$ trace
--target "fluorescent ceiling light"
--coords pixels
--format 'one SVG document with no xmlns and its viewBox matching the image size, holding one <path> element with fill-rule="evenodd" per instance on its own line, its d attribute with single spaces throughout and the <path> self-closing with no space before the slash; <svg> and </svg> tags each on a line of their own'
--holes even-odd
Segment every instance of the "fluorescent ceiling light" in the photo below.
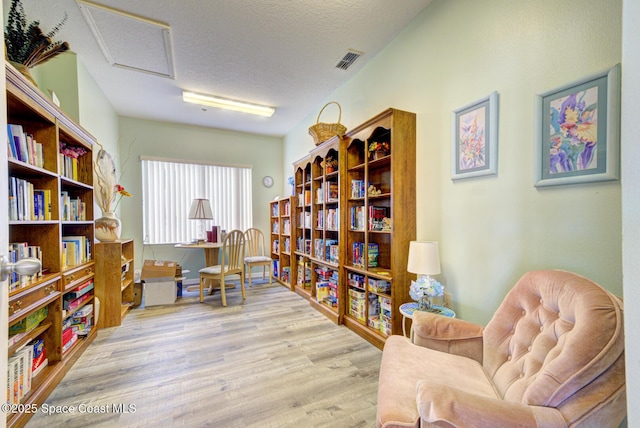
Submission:
<svg viewBox="0 0 640 428">
<path fill-rule="evenodd" d="M 207 95 L 200 94 L 188 91 L 183 91 L 183 101 L 201 105 L 209 106 L 236 111 L 270 117 L 274 114 L 275 108 L 253 104 Z"/>
</svg>

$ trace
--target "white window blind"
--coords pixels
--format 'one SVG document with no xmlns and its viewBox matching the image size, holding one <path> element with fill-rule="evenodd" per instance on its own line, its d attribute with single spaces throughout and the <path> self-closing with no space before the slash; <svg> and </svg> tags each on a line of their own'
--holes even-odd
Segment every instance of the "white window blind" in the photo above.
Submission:
<svg viewBox="0 0 640 428">
<path fill-rule="evenodd" d="M 252 226 L 252 204 L 251 167 L 243 166 L 230 166 L 192 163 L 185 161 L 162 160 L 142 157 L 143 217 L 144 240 L 146 244 L 164 244 L 188 242 L 197 237 L 200 220 L 189 220 L 188 215 L 193 198 L 209 198 L 214 219 L 205 221 L 205 229 L 210 230 L 214 225 L 228 231 L 236 229 L 243 231 Z"/>
</svg>

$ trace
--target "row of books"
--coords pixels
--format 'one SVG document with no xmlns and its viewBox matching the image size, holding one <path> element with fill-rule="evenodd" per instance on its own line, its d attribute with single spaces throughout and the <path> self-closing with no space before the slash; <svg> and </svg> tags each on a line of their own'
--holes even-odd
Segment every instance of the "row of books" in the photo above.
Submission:
<svg viewBox="0 0 640 428">
<path fill-rule="evenodd" d="M 87 301 L 93 296 L 92 290 L 94 289 L 94 283 L 92 278 L 77 287 L 71 292 L 65 294 L 63 298 L 63 317 L 65 317 L 69 314 L 73 313 L 79 308 Z"/>
<path fill-rule="evenodd" d="M 311 287 L 311 272 L 310 263 L 298 259 L 297 285 L 305 287 Z"/>
<path fill-rule="evenodd" d="M 338 271 L 324 266 L 315 269 L 317 275 L 316 286 L 316 301 L 327 305 L 334 308 L 338 306 Z"/>
<path fill-rule="evenodd" d="M 308 211 L 303 211 L 299 213 L 299 218 L 298 227 L 310 229 L 312 224 L 311 217 L 311 213 Z"/>
<path fill-rule="evenodd" d="M 63 321 L 62 344 L 62 352 L 63 354 L 69 351 L 73 345 L 77 342 L 80 337 L 86 337 L 90 332 L 93 325 L 93 304 L 87 304 L 79 310 L 74 313 Z"/>
<path fill-rule="evenodd" d="M 291 231 L 291 221 L 288 219 L 284 219 L 283 222 L 282 234 L 285 235 L 290 235 Z M 279 234 L 280 232 L 280 225 L 278 221 L 274 221 L 272 225 L 272 233 L 275 234 Z"/>
<path fill-rule="evenodd" d="M 281 279 L 283 282 L 290 283 L 291 280 L 290 275 L 290 268 L 289 266 L 286 266 L 282 267 L 281 275 Z"/>
<path fill-rule="evenodd" d="M 33 379 L 48 365 L 48 360 L 46 356 L 46 350 L 43 339 L 34 339 L 14 353 L 8 362 L 7 373 L 7 404 L 13 405 L 18 404 L 22 401 L 22 398 L 30 392 Z"/>
<path fill-rule="evenodd" d="M 51 220 L 51 191 L 44 189 L 36 189 L 33 183 L 17 177 L 9 176 L 9 220 L 18 221 L 30 221 Z"/>
<path fill-rule="evenodd" d="M 288 200 L 284 202 L 283 207 L 283 211 L 282 215 L 285 216 L 290 216 L 290 201 Z"/>
<path fill-rule="evenodd" d="M 42 252 L 40 246 L 30 245 L 26 242 L 16 242 L 12 243 L 9 243 L 8 254 L 8 258 L 10 262 L 15 263 L 22 259 L 31 257 L 39 259 L 42 263 Z M 39 271 L 32 275 L 19 275 L 13 271 L 9 277 L 9 281 L 10 291 L 11 291 L 24 287 L 41 278 L 42 276 L 42 267 Z"/>
<path fill-rule="evenodd" d="M 303 206 L 312 204 L 311 203 L 311 191 L 309 190 L 304 190 L 304 191 L 298 194 L 298 206 Z"/>
<path fill-rule="evenodd" d="M 73 180 L 78 181 L 78 159 L 73 157 L 67 156 L 62 153 L 59 153 L 59 163 L 61 167 L 61 175 L 65 177 Z"/>
<path fill-rule="evenodd" d="M 42 168 L 44 167 L 43 145 L 37 142 L 31 134 L 25 133 L 22 126 L 18 124 L 7 124 L 7 153 L 10 159 L 14 159 Z"/>
<path fill-rule="evenodd" d="M 365 292 L 358 288 L 350 287 L 348 290 L 348 311 L 350 315 L 359 320 L 363 322 L 366 320 L 366 314 L 367 296 Z M 369 295 L 369 313 L 374 312 L 371 308 L 371 301 L 373 297 L 377 302 L 377 297 L 374 295 Z"/>
<path fill-rule="evenodd" d="M 364 198 L 366 194 L 366 188 L 364 180 L 351 180 L 351 198 Z"/>
<path fill-rule="evenodd" d="M 62 263 L 63 269 L 81 264 L 91 260 L 92 256 L 92 241 L 85 236 L 79 235 L 72 236 L 62 236 Z"/>
<path fill-rule="evenodd" d="M 339 249 L 338 241 L 333 239 L 314 239 L 314 251 L 313 253 L 314 257 L 321 259 L 326 260 L 332 263 L 338 263 L 338 259 Z"/>
<path fill-rule="evenodd" d="M 352 265 L 356 267 L 364 268 L 369 267 L 378 267 L 378 261 L 379 247 L 377 243 L 368 243 L 366 254 L 365 253 L 365 244 L 361 242 L 354 242 L 352 245 Z M 365 266 L 365 260 L 367 261 Z"/>
<path fill-rule="evenodd" d="M 368 217 L 365 217 L 366 210 L 365 206 L 355 206 L 350 208 L 350 230 L 357 231 L 364 231 L 367 224 L 368 224 L 368 230 L 373 231 L 390 231 L 391 223 L 388 214 L 388 208 L 379 206 L 369 206 L 368 211 Z"/>
<path fill-rule="evenodd" d="M 330 181 L 320 185 L 316 190 L 316 197 L 315 202 L 319 204 L 326 202 L 338 202 L 339 194 L 339 187 L 337 182 Z"/>
<path fill-rule="evenodd" d="M 369 295 L 377 297 L 375 299 L 371 298 L 369 301 L 368 325 L 372 328 L 379 331 L 384 335 L 387 336 L 391 335 L 392 329 L 392 323 L 391 319 L 392 308 L 391 299 L 387 297 L 381 296 Z"/>
<path fill-rule="evenodd" d="M 319 229 L 324 229 L 326 224 L 326 230 L 335 231 L 339 231 L 339 208 L 330 208 L 325 211 L 319 210 L 317 213 L 317 218 L 316 227 Z M 326 216 L 326 222 L 324 221 Z"/>
<path fill-rule="evenodd" d="M 302 237 L 298 237 L 296 241 L 296 251 L 300 252 L 304 252 L 306 254 L 310 254 L 311 248 L 311 241 L 310 239 L 306 239 Z"/>
<path fill-rule="evenodd" d="M 62 212 L 62 221 L 87 221 L 86 210 L 86 204 L 78 197 L 75 198 L 71 197 L 67 191 L 62 191 L 60 194 L 60 201 Z"/>
</svg>

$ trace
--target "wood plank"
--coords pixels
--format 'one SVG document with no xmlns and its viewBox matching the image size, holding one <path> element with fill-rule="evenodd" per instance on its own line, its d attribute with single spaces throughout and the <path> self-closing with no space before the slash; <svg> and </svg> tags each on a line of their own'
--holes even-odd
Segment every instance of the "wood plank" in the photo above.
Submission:
<svg viewBox="0 0 640 428">
<path fill-rule="evenodd" d="M 101 330 L 94 342 L 82 355 L 47 400 L 48 405 L 78 406 L 83 403 L 98 406 L 135 406 L 135 414 L 112 411 L 108 413 L 70 413 L 50 415 L 36 414 L 27 426 L 63 426 L 67 428 L 89 426 L 155 426 L 278 427 L 373 427 L 375 422 L 378 376 L 381 351 L 347 328 L 335 324 L 310 306 L 308 301 L 279 284 L 257 281 L 247 292 L 247 298 L 243 303 L 239 288 L 227 292 L 228 306 L 222 308 L 219 291 L 198 304 L 198 293 L 186 293 L 173 305 L 131 309 L 121 326 Z"/>
</svg>

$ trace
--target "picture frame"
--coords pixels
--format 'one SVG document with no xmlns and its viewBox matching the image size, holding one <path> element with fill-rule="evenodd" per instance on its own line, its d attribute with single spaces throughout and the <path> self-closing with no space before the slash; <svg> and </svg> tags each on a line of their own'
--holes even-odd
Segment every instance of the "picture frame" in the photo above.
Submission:
<svg viewBox="0 0 640 428">
<path fill-rule="evenodd" d="M 487 96 L 453 111 L 452 115 L 451 176 L 452 180 L 497 174 L 498 152 L 498 93 L 495 91 Z"/>
<path fill-rule="evenodd" d="M 619 179 L 620 133 L 620 63 L 612 68 L 538 95 L 536 99 L 534 186 L 539 187 L 615 180 Z"/>
</svg>

